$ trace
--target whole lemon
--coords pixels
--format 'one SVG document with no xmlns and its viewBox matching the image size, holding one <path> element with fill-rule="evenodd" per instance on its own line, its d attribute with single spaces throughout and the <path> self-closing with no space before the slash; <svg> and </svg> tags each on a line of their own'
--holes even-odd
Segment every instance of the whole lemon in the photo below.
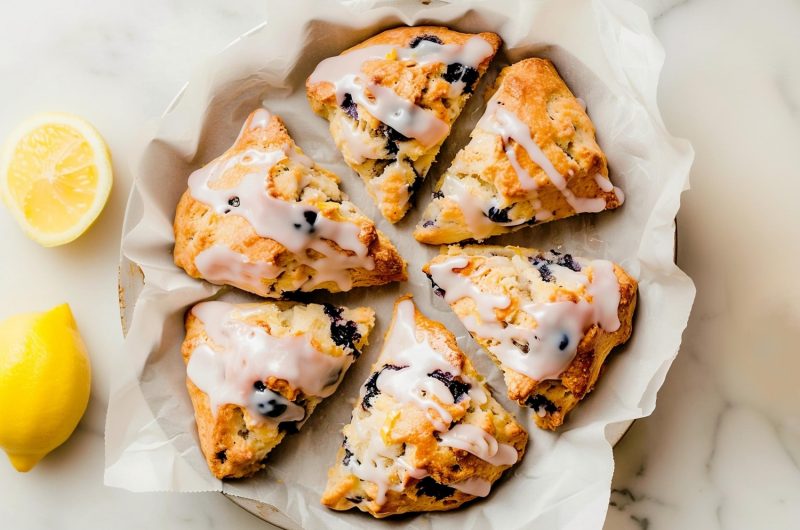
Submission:
<svg viewBox="0 0 800 530">
<path fill-rule="evenodd" d="M 16 315 L 0 323 L 0 444 L 17 470 L 23 472 L 29 471 L 42 458 L 69 438 L 86 409 L 90 393 L 91 371 L 89 358 L 68 305 L 63 304 L 46 312 Z"/>
</svg>

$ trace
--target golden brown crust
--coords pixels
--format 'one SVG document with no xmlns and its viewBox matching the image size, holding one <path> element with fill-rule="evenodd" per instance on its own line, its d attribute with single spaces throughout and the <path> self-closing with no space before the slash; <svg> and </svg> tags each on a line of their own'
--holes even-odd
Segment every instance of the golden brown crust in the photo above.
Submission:
<svg viewBox="0 0 800 530">
<path fill-rule="evenodd" d="M 345 440 L 337 455 L 337 463 L 329 472 L 328 483 L 321 502 L 334 510 L 346 510 L 355 507 L 379 518 L 407 512 L 439 511 L 453 509 L 476 498 L 446 485 L 472 479 L 481 479 L 494 483 L 509 466 L 495 466 L 468 452 L 441 445 L 435 428 L 426 412 L 414 405 L 396 401 L 393 396 L 379 391 L 376 386 L 376 393 L 371 393 L 369 408 L 364 408 L 364 389 L 354 410 L 351 423 L 344 428 Z M 448 404 L 435 400 L 452 415 L 453 423 L 475 425 L 493 436 L 501 443 L 513 446 L 521 460 L 527 441 L 527 433 L 519 423 L 494 399 L 467 357 L 458 347 L 454 335 L 441 324 L 426 317 L 415 308 L 414 313 L 417 340 L 427 340 L 433 350 L 440 353 L 461 374 L 457 379 L 478 384 L 488 398 L 483 405 L 468 399 Z M 360 479 L 344 464 L 344 460 L 364 458 L 365 449 L 374 436 L 380 436 L 388 452 L 395 451 L 409 465 L 426 473 L 422 478 L 405 477 L 402 489 L 388 489 L 385 504 L 376 503 L 378 485 Z M 364 385 L 374 384 L 381 369 L 396 362 L 392 352 L 385 347 L 373 368 L 373 373 Z M 397 300 L 392 326 L 396 325 L 398 304 L 411 298 L 406 296 Z M 392 331 L 391 327 L 387 332 L 387 338 Z"/>
<path fill-rule="evenodd" d="M 479 123 L 471 134 L 471 141 L 457 154 L 450 167 L 437 184 L 436 191 L 440 191 L 446 178 L 452 178 L 462 183 L 476 198 L 486 213 L 490 206 L 506 214 L 498 218 L 515 223 L 512 227 L 496 223 L 477 238 L 459 203 L 449 196 L 434 195 L 414 233 L 416 239 L 427 244 L 447 244 L 472 239 L 481 239 L 527 227 L 541 210 L 552 217 L 535 222 L 546 222 L 575 215 L 576 211 L 539 165 L 532 161 L 526 149 L 511 139 L 508 145 L 521 166 L 537 184 L 537 190 L 529 191 L 522 187 L 517 172 L 505 151 L 506 145 L 500 135 Z M 605 209 L 617 208 L 622 202 L 614 191 L 603 191 L 594 175 L 609 176 L 606 157 L 596 141 L 594 127 L 584 108 L 561 78 L 551 61 L 531 57 L 504 68 L 496 81 L 494 99 L 506 110 L 512 113 L 529 128 L 532 138 L 557 171 L 565 178 L 568 189 L 578 198 L 603 198 L 606 202 Z"/>
<path fill-rule="evenodd" d="M 250 148 L 262 151 L 284 150 L 291 155 L 280 162 L 270 171 L 266 184 L 271 196 L 289 201 L 297 201 L 316 207 L 323 216 L 333 220 L 351 222 L 360 227 L 359 239 L 369 250 L 368 254 L 374 261 L 374 269 L 357 268 L 349 270 L 353 287 L 370 286 L 406 280 L 405 262 L 385 235 L 375 227 L 374 223 L 357 209 L 338 188 L 339 178 L 334 174 L 314 164 L 309 168 L 297 159 L 304 157 L 301 149 L 294 143 L 281 119 L 273 114 L 265 127 L 257 128 L 248 127 L 255 115 L 251 114 L 238 141 L 217 160 L 226 160 Z M 174 262 L 192 277 L 203 278 L 194 260 L 203 251 L 215 245 L 222 245 L 247 257 L 249 261 L 272 264 L 281 268 L 282 272 L 277 279 L 263 279 L 260 289 L 246 289 L 266 297 L 280 297 L 283 293 L 298 290 L 315 275 L 315 271 L 277 241 L 259 236 L 246 218 L 235 215 L 221 215 L 212 210 L 208 205 L 195 199 L 188 189 L 178 202 L 174 222 L 175 245 L 174 250 Z M 239 164 L 224 172 L 214 187 L 225 188 L 235 185 L 249 172 L 248 166 Z M 335 282 L 329 280 L 314 287 L 335 292 L 341 290 Z M 352 254 L 330 242 L 332 252 Z"/>
<path fill-rule="evenodd" d="M 524 406 L 531 406 L 539 413 L 532 416 L 539 427 L 554 430 L 562 424 L 566 416 L 594 387 L 599 377 L 605 360 L 613 348 L 627 341 L 632 331 L 632 321 L 637 299 L 637 281 L 615 263 L 613 269 L 619 283 L 620 298 L 617 311 L 620 326 L 616 331 L 608 332 L 595 323 L 586 329 L 571 363 L 556 378 L 538 381 L 503 364 L 489 350 L 490 340 L 482 337 L 474 337 L 492 359 L 503 371 L 509 397 Z M 532 258 L 547 259 L 547 254 L 535 249 L 512 247 L 474 245 L 464 247 L 450 246 L 423 267 L 423 271 L 430 276 L 432 266 L 455 256 L 467 258 L 467 265 L 458 273 L 469 278 L 481 292 L 506 295 L 512 302 L 507 309 L 497 311 L 498 318 L 508 322 L 520 323 L 519 309 L 524 303 L 532 301 L 575 301 L 587 295 L 557 281 L 549 283 L 540 280 L 541 274 L 531 263 Z M 451 303 L 451 308 L 462 319 L 468 316 L 475 316 L 477 308 L 470 298 L 462 298 Z M 583 258 L 569 257 L 577 262 L 588 262 Z M 591 271 L 591 266 L 584 266 L 586 271 Z"/>
<path fill-rule="evenodd" d="M 211 410 L 208 395 L 201 390 L 187 377 L 186 384 L 194 408 L 201 450 L 213 475 L 220 479 L 240 478 L 250 476 L 262 469 L 268 453 L 281 442 L 291 425 L 287 427 L 272 421 L 257 421 L 246 408 L 230 403 L 221 405 L 215 415 Z M 290 302 L 267 302 L 258 304 L 237 304 L 237 310 L 248 310 L 249 315 L 244 321 L 258 326 L 274 336 L 286 336 L 308 333 L 314 347 L 326 354 L 334 356 L 349 355 L 356 356 L 368 343 L 368 337 L 374 325 L 374 311 L 366 306 L 353 309 L 342 308 L 341 318 L 355 323 L 359 336 L 354 343 L 356 351 L 335 343 L 331 333 L 331 318 L 319 304 L 308 305 Z M 323 399 L 316 396 L 308 396 L 285 380 L 270 377 L 262 381 L 267 388 L 304 407 L 306 411 L 304 422 Z M 204 344 L 215 345 L 206 333 L 204 323 L 190 311 L 186 315 L 186 336 L 181 348 L 183 359 L 187 365 L 197 347 Z"/>
<path fill-rule="evenodd" d="M 415 139 L 393 142 L 389 129 L 360 105 L 356 105 L 357 120 L 337 103 L 334 85 L 326 81 L 313 81 L 311 77 L 306 82 L 307 96 L 314 112 L 329 120 L 331 133 L 345 160 L 367 183 L 367 188 L 387 220 L 394 223 L 401 220 L 410 207 L 409 197 L 424 178 L 438 153 L 441 142 L 427 147 Z M 450 126 L 455 121 L 478 81 L 485 72 L 502 42 L 496 34 L 485 32 L 477 34 L 489 44 L 493 51 L 477 66 L 478 78 L 462 93 L 454 97 L 451 93 L 451 85 L 443 76 L 448 66 L 441 63 L 421 63 L 389 57 L 364 62 L 360 73 L 371 83 L 389 88 L 405 99 L 431 112 Z M 434 37 L 444 44 L 462 45 L 476 34 L 460 33 L 444 27 L 418 26 L 396 28 L 385 31 L 341 53 L 343 54 L 374 45 L 388 45 L 407 48 L 419 37 Z M 345 137 L 349 134 L 358 134 L 359 143 L 375 153 L 374 158 L 361 159 L 350 151 Z M 356 133 L 348 133 L 348 129 L 353 129 Z"/>
</svg>

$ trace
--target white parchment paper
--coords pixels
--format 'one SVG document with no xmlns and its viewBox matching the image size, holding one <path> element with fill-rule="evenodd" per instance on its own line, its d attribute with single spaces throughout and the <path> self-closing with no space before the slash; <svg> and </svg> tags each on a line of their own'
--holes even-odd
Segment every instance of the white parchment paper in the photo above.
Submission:
<svg viewBox="0 0 800 530">
<path fill-rule="evenodd" d="M 268 503 L 305 529 L 397 526 L 444 529 L 601 528 L 606 512 L 614 463 L 606 433 L 612 425 L 650 414 L 666 372 L 677 352 L 694 296 L 693 282 L 673 264 L 674 222 L 693 156 L 689 143 L 672 138 L 663 127 L 656 103 L 656 89 L 664 55 L 642 10 L 622 0 L 502 0 L 457 2 L 331 2 L 296 0 L 277 3 L 267 21 L 237 40 L 197 72 L 163 116 L 145 145 L 137 169 L 133 199 L 122 247 L 123 257 L 140 265 L 147 282 L 135 302 L 125 346 L 115 374 L 106 427 L 106 484 L 137 491 L 220 491 Z M 335 395 L 324 402 L 297 435 L 290 436 L 271 453 L 267 470 L 252 479 L 222 483 L 210 474 L 200 451 L 179 348 L 184 335 L 183 314 L 192 304 L 215 295 L 234 300 L 252 298 L 243 293 L 191 279 L 172 263 L 174 209 L 191 172 L 229 148 L 248 112 L 263 104 L 283 118 L 294 138 L 310 157 L 342 176 L 344 190 L 393 240 L 409 263 L 410 282 L 337 295 L 310 293 L 304 300 L 370 305 L 376 309 L 379 321 L 367 349 Z M 640 280 L 639 304 L 632 339 L 612 356 L 596 388 L 558 433 L 541 432 L 530 419 L 531 412 L 505 400 L 501 373 L 478 348 L 446 305 L 433 295 L 420 268 L 438 250 L 415 243 L 410 233 L 429 197 L 430 187 L 465 141 L 483 110 L 483 92 L 503 65 L 531 56 L 550 58 L 575 94 L 585 100 L 609 161 L 611 178 L 628 196 L 622 209 L 554 222 L 490 241 L 564 250 L 574 254 L 615 260 Z M 379 352 L 395 297 L 412 292 L 422 312 L 445 323 L 495 390 L 495 394 L 527 427 L 532 437 L 525 459 L 495 486 L 490 497 L 453 512 L 379 521 L 358 512 L 338 513 L 322 508 L 319 499 L 359 388 Z M 356 175 L 345 166 L 329 135 L 325 121 L 313 115 L 305 99 L 303 82 L 318 62 L 384 29 L 404 24 L 437 24 L 468 32 L 493 31 L 503 37 L 504 47 L 454 129 L 407 219 L 393 227 L 382 219 Z"/>
</svg>

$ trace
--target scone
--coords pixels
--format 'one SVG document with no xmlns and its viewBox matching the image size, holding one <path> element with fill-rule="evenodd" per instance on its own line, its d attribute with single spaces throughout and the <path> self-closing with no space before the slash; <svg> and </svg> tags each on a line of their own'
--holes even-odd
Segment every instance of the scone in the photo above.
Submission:
<svg viewBox="0 0 800 530">
<path fill-rule="evenodd" d="M 499 48 L 500 38 L 493 33 L 465 34 L 442 27 L 400 27 L 385 31 L 319 64 L 306 82 L 307 95 L 314 112 L 329 120 L 331 133 L 347 164 L 361 176 L 384 217 L 392 223 L 400 221 L 411 206 L 410 198 L 423 181 L 451 127 Z"/>
<path fill-rule="evenodd" d="M 264 297 L 277 298 L 286 292 L 325 289 L 333 292 L 346 291 L 354 287 L 379 285 L 406 279 L 405 263 L 393 245 L 371 220 L 361 213 L 340 189 L 338 177 L 317 165 L 302 152 L 289 135 L 280 118 L 263 109 L 258 109 L 249 116 L 233 146 L 214 161 L 190 175 L 188 188 L 178 204 L 174 222 L 175 243 L 174 262 L 194 278 L 202 278 L 214 284 L 228 284 Z"/>
<path fill-rule="evenodd" d="M 370 376 L 363 386 L 350 423 L 343 430 L 344 438 L 322 499 L 323 504 L 335 510 L 345 510 L 355 507 L 378 518 L 401 513 L 450 510 L 476 498 L 488 495 L 490 488 L 503 472 L 521 459 L 527 442 L 527 433 L 494 398 L 468 359 L 459 348 L 453 335 L 441 324 L 427 318 L 416 309 L 409 296 L 396 301 L 393 319 L 380 356 Z"/>
<path fill-rule="evenodd" d="M 471 334 L 503 371 L 509 398 L 533 409 L 535 422 L 540 428 L 554 429 L 562 424 L 566 416 L 594 387 L 606 358 L 614 347 L 627 341 L 630 335 L 637 294 L 637 282 L 621 268 L 610 261 L 579 258 L 552 250 L 547 252 L 517 247 L 482 246 L 452 247 L 423 267 L 436 294 L 444 298 Z"/>
<path fill-rule="evenodd" d="M 582 101 L 573 96 L 551 62 L 533 57 L 504 68 L 496 81 L 495 90 L 483 116 L 471 134 L 471 140 L 456 156 L 451 165 L 436 185 L 432 201 L 426 208 L 414 233 L 416 239 L 427 244 L 445 244 L 468 240 L 481 240 L 532 225 L 564 218 L 583 212 L 596 212 L 619 207 L 624 199 L 622 192 L 609 181 L 606 157 L 595 139 L 595 130 Z"/>
<path fill-rule="evenodd" d="M 213 474 L 220 479 L 247 477 L 262 469 L 267 455 L 283 438 L 287 432 L 294 432 L 304 423 L 320 401 L 334 392 L 350 366 L 358 357 L 374 324 L 374 312 L 366 307 L 350 309 L 328 305 L 275 302 L 237 305 L 216 301 L 197 304 L 186 316 L 186 337 L 182 346 L 182 354 L 187 366 L 187 387 L 194 407 L 201 449 Z"/>
</svg>

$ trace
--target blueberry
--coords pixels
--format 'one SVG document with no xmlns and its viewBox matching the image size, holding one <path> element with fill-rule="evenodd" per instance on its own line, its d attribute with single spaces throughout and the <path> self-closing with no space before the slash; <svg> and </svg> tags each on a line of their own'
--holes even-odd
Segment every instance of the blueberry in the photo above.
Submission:
<svg viewBox="0 0 800 530">
<path fill-rule="evenodd" d="M 496 223 L 507 223 L 511 221 L 508 214 L 512 206 L 500 209 L 492 205 L 484 215 L 492 221 Z"/>
<path fill-rule="evenodd" d="M 227 457 L 226 450 L 223 450 L 216 453 L 215 456 L 221 463 L 225 463 L 227 459 Z"/>
<path fill-rule="evenodd" d="M 455 489 L 437 482 L 430 477 L 425 477 L 419 481 L 416 486 L 418 495 L 424 495 L 436 498 L 437 500 L 441 500 L 455 494 Z"/>
<path fill-rule="evenodd" d="M 240 198 L 236 196 L 232 196 L 228 201 L 228 204 L 233 207 L 239 207 L 240 205 Z"/>
<path fill-rule="evenodd" d="M 548 266 L 549 262 L 543 256 L 539 255 L 540 256 L 530 257 L 529 261 L 538 271 L 542 280 L 546 282 L 553 282 L 554 280 L 552 272 Z"/>
<path fill-rule="evenodd" d="M 329 303 L 325 303 L 323 306 L 323 310 L 326 315 L 332 320 L 339 320 L 342 318 L 341 315 L 343 308 L 335 306 Z"/>
<path fill-rule="evenodd" d="M 263 415 L 274 418 L 281 416 L 287 409 L 288 407 L 286 404 L 282 403 L 275 399 L 269 399 L 264 402 L 259 403 L 257 406 L 258 411 Z"/>
<path fill-rule="evenodd" d="M 432 193 L 432 197 L 435 199 L 439 199 L 444 198 L 444 193 L 441 191 L 435 191 Z"/>
<path fill-rule="evenodd" d="M 410 41 L 409 46 L 411 48 L 415 48 L 423 41 L 429 41 L 438 44 L 443 44 L 442 40 L 438 37 L 434 35 L 428 34 L 423 34 L 415 37 Z"/>
<path fill-rule="evenodd" d="M 479 75 L 477 70 L 471 67 L 467 67 L 461 77 L 461 81 L 465 83 L 464 92 L 468 94 L 472 92 L 475 83 L 478 79 Z"/>
<path fill-rule="evenodd" d="M 344 319 L 341 315 L 343 309 L 329 304 L 324 304 L 324 311 L 331 321 L 330 330 L 331 336 L 334 343 L 344 348 L 349 348 L 356 359 L 361 354 L 355 344 L 361 339 L 361 335 L 358 331 L 356 322 Z"/>
<path fill-rule="evenodd" d="M 435 282 L 430 274 L 426 274 L 431 284 L 431 286 L 433 290 L 436 295 L 443 298 L 444 297 L 446 293 L 444 289 L 443 289 Z"/>
<path fill-rule="evenodd" d="M 528 398 L 525 403 L 528 407 L 532 408 L 537 412 L 542 408 L 544 408 L 545 412 L 549 414 L 555 413 L 559 408 L 551 401 L 541 394 L 535 394 Z"/>
<path fill-rule="evenodd" d="M 345 447 L 344 450 L 344 456 L 342 460 L 342 464 L 347 467 L 350 463 L 351 459 L 354 455 L 353 454 L 349 449 Z"/>
<path fill-rule="evenodd" d="M 430 220 L 426 220 L 422 225 L 423 228 L 427 228 L 435 225 L 434 221 Z"/>
<path fill-rule="evenodd" d="M 253 384 L 255 391 L 250 403 L 253 404 L 261 415 L 272 418 L 277 418 L 284 414 L 288 408 L 288 401 L 283 397 L 267 388 L 262 381 L 257 381 Z"/>
<path fill-rule="evenodd" d="M 358 116 L 357 105 L 353 100 L 351 94 L 347 93 L 346 92 L 340 106 L 353 120 L 358 120 Z"/>
<path fill-rule="evenodd" d="M 391 155 L 397 155 L 399 148 L 396 142 L 407 141 L 410 139 L 388 125 L 382 124 L 379 130 L 387 139 L 386 150 Z"/>
<path fill-rule="evenodd" d="M 364 500 L 362 496 L 357 496 L 353 497 L 346 497 L 347 500 L 355 504 L 359 504 L 360 503 Z"/>
<path fill-rule="evenodd" d="M 559 344 L 559 350 L 564 351 L 567 347 L 569 344 L 569 338 L 566 334 L 562 334 L 561 340 Z"/>
<path fill-rule="evenodd" d="M 382 372 L 387 369 L 396 371 L 405 368 L 394 365 L 384 365 L 380 370 L 373 372 L 364 385 L 365 390 L 361 405 L 364 410 L 368 410 L 372 405 L 371 400 L 381 393 L 377 386 L 377 381 Z"/>
<path fill-rule="evenodd" d="M 464 70 L 464 65 L 460 63 L 453 63 L 448 65 L 447 66 L 446 71 L 442 75 L 445 80 L 449 83 L 454 83 L 460 80 Z"/>
<path fill-rule="evenodd" d="M 318 216 L 317 212 L 311 210 L 307 210 L 303 212 L 303 216 L 309 228 L 308 229 L 309 234 L 314 233 L 315 231 L 314 224 L 316 221 Z"/>
<path fill-rule="evenodd" d="M 568 268 L 576 272 L 580 272 L 581 268 L 580 264 L 574 261 L 572 255 L 567 253 L 559 257 L 556 263 L 561 266 Z"/>
<path fill-rule="evenodd" d="M 455 403 L 459 402 L 462 397 L 470 390 L 471 385 L 456 379 L 454 377 L 451 373 L 442 371 L 437 369 L 433 372 L 428 374 L 428 376 L 438 380 L 444 384 L 445 384 L 452 395 Z"/>
<path fill-rule="evenodd" d="M 454 83 L 460 80 L 465 84 L 464 89 L 464 93 L 471 93 L 473 89 L 473 85 L 477 80 L 479 76 L 478 71 L 474 68 L 458 63 L 454 63 L 447 65 L 446 71 L 442 74 L 444 79 L 449 83 Z"/>
</svg>

